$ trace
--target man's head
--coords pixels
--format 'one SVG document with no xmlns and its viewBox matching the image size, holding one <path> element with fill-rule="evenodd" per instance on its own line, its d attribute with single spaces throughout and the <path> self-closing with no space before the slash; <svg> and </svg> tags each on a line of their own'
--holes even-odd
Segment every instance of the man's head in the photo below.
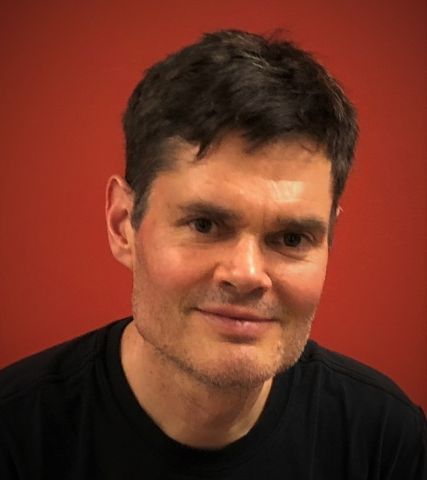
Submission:
<svg viewBox="0 0 427 480">
<path fill-rule="evenodd" d="M 242 133 L 250 150 L 276 140 L 305 137 L 324 149 L 332 165 L 332 220 L 351 167 L 357 135 L 357 128 L 355 111 L 339 85 L 313 57 L 290 42 L 234 30 L 206 34 L 199 43 L 188 46 L 151 67 L 132 94 L 123 120 L 126 139 L 126 179 L 134 193 L 133 227 L 138 227 L 145 209 L 152 182 L 158 173 L 173 167 L 174 149 L 181 140 L 198 147 L 198 158 L 202 158 L 212 145 L 219 142 L 227 133 Z"/>
<path fill-rule="evenodd" d="M 107 215 L 110 243 L 114 256 L 133 271 L 133 313 L 141 350 L 201 382 L 221 388 L 249 387 L 261 384 L 297 360 L 306 342 L 322 290 L 328 258 L 331 223 L 350 168 L 357 131 L 354 111 L 338 86 L 310 56 L 288 42 L 268 41 L 259 36 L 233 31 L 206 35 L 200 43 L 187 48 L 151 68 L 132 96 L 125 117 L 127 144 L 126 182 L 118 176 L 112 177 L 107 190 Z"/>
</svg>

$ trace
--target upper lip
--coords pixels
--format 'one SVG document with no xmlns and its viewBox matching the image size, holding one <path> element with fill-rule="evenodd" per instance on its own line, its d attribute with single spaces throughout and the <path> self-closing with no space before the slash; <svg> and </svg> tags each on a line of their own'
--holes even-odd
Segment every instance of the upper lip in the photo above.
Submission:
<svg viewBox="0 0 427 480">
<path fill-rule="evenodd" d="M 214 307 L 198 308 L 202 312 L 217 315 L 243 321 L 262 322 L 272 321 L 273 319 L 270 317 L 263 316 L 241 307 L 233 306 L 217 306 L 219 307 Z"/>
</svg>

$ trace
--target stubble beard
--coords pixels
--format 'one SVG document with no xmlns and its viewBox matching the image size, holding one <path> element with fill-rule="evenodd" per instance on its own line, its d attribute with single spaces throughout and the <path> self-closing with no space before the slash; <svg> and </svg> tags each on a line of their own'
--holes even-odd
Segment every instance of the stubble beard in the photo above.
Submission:
<svg viewBox="0 0 427 480">
<path fill-rule="evenodd" d="M 159 354 L 167 361 L 174 364 L 179 370 L 205 386 L 223 391 L 232 391 L 236 390 L 245 391 L 249 391 L 259 387 L 278 374 L 287 370 L 293 366 L 299 359 L 306 345 L 311 329 L 311 320 L 309 320 L 306 333 L 302 338 L 295 338 L 290 345 L 284 345 L 279 348 L 276 359 L 268 364 L 262 364 L 251 361 L 252 359 L 248 357 L 230 358 L 219 368 L 200 367 L 188 356 L 180 355 L 168 348 L 157 345 L 144 337 Z"/>
<path fill-rule="evenodd" d="M 275 346 L 276 351 L 268 362 L 263 362 L 251 355 L 231 355 L 213 362 L 200 361 L 194 358 L 193 352 L 184 349 L 172 342 L 162 342 L 163 335 L 144 322 L 143 318 L 150 318 L 150 322 L 155 322 L 159 325 L 167 325 L 167 312 L 162 316 L 162 312 L 152 315 L 142 307 L 137 299 L 138 295 L 134 291 L 133 300 L 133 313 L 137 330 L 143 339 L 155 353 L 159 361 L 179 374 L 183 374 L 187 377 L 209 388 L 217 389 L 221 391 L 250 390 L 257 388 L 276 375 L 289 369 L 298 361 L 308 341 L 315 312 L 304 318 L 297 318 L 289 313 L 283 322 L 282 329 L 283 335 Z M 296 328 L 291 337 L 284 339 L 287 323 L 297 323 Z"/>
</svg>

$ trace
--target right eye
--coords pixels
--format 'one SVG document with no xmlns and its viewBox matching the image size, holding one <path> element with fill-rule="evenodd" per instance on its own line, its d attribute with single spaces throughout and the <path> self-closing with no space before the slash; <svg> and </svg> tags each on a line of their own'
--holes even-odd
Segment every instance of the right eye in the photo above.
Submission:
<svg viewBox="0 0 427 480">
<path fill-rule="evenodd" d="M 205 234 L 212 233 L 212 231 L 215 225 L 213 221 L 207 218 L 201 217 L 190 221 L 189 224 L 193 229 L 200 233 Z"/>
</svg>

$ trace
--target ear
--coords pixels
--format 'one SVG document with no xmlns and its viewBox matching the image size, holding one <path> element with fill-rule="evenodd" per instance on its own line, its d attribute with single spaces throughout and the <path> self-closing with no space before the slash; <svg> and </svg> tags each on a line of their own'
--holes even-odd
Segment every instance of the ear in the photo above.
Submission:
<svg viewBox="0 0 427 480">
<path fill-rule="evenodd" d="M 337 220 L 339 216 L 343 211 L 342 206 L 338 205 L 335 210 L 335 213 L 331 208 L 329 225 L 328 240 L 328 245 L 329 251 L 332 247 L 332 246 L 334 235 L 334 231 L 336 223 Z"/>
<path fill-rule="evenodd" d="M 111 250 L 113 255 L 118 261 L 131 270 L 133 269 L 134 247 L 134 231 L 131 222 L 131 216 L 133 205 L 133 194 L 131 189 L 125 180 L 118 175 L 114 175 L 108 180 L 106 191 L 106 204 L 105 209 L 108 237 Z"/>
</svg>

